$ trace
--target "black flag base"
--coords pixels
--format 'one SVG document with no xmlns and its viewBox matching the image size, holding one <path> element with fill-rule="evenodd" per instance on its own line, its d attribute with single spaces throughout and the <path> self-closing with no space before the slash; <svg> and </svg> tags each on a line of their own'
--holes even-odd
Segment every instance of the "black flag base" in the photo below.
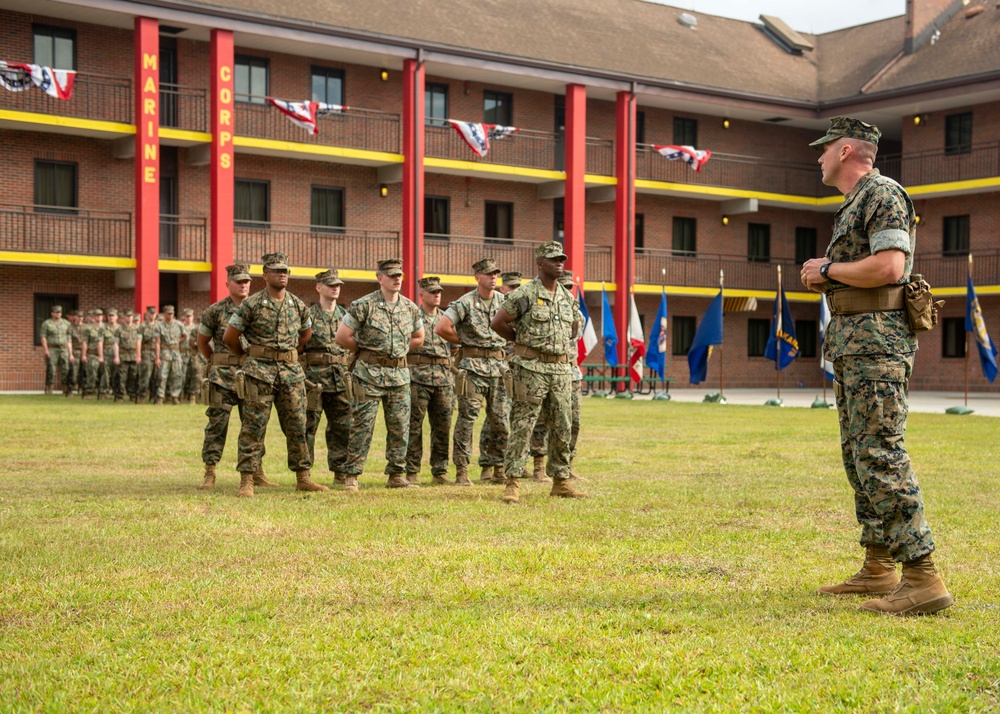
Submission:
<svg viewBox="0 0 1000 714">
<path fill-rule="evenodd" d="M 967 415 L 971 414 L 975 411 L 967 406 L 957 406 L 946 409 L 945 414 L 963 415 Z"/>
<path fill-rule="evenodd" d="M 813 403 L 811 404 L 811 408 L 816 409 L 828 409 L 832 407 L 832 405 L 821 398 L 817 395 Z"/>
</svg>

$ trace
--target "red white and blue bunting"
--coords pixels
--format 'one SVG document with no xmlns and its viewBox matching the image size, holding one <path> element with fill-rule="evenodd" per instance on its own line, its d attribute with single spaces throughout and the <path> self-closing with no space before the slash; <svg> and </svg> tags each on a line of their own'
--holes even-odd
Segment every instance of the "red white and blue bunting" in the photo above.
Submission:
<svg viewBox="0 0 1000 714">
<path fill-rule="evenodd" d="M 708 161 L 711 156 L 711 151 L 707 150 L 696 150 L 693 146 L 677 145 L 654 145 L 653 149 L 669 160 L 675 160 L 680 159 L 686 163 L 698 173 L 704 164 Z"/>
<path fill-rule="evenodd" d="M 485 157 L 490 149 L 490 140 L 501 140 L 510 136 L 517 131 L 517 127 L 500 125 L 468 122 L 449 119 L 450 123 L 469 147 L 480 157 Z"/>
<path fill-rule="evenodd" d="M 58 99 L 69 100 L 72 94 L 76 72 L 71 70 L 62 70 L 33 64 L 13 63 L 0 60 L 0 83 L 5 89 L 16 92 L 23 91 L 31 87 L 37 87 L 50 96 Z"/>
<path fill-rule="evenodd" d="M 343 113 L 348 110 L 348 106 L 306 100 L 301 102 L 290 102 L 266 96 L 267 101 L 288 118 L 291 122 L 313 134 L 319 134 L 317 119 L 324 116 Z"/>
</svg>

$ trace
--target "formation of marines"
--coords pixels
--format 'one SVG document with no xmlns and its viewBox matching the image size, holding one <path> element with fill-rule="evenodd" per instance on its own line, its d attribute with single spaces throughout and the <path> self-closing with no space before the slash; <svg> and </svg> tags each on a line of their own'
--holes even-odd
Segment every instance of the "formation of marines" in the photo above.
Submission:
<svg viewBox="0 0 1000 714">
<path fill-rule="evenodd" d="M 61 391 L 67 398 L 78 394 L 82 399 L 113 399 L 115 403 L 151 401 L 155 404 L 194 403 L 203 378 L 205 363 L 198 351 L 195 340 L 197 332 L 192 308 L 184 309 L 181 321 L 175 320 L 175 307 L 167 304 L 160 315 L 150 306 L 141 318 L 132 309 L 124 310 L 95 308 L 88 311 L 73 310 L 64 318 L 62 305 L 53 305 L 49 319 L 43 322 L 40 330 L 41 342 L 46 362 L 45 394 Z"/>
</svg>

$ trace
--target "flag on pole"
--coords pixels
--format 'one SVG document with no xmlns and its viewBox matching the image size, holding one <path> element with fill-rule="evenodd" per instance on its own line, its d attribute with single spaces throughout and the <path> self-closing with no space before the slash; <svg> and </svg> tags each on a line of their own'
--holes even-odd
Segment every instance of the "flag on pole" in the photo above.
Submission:
<svg viewBox="0 0 1000 714">
<path fill-rule="evenodd" d="M 319 130 L 316 122 L 317 118 L 347 111 L 347 106 L 307 100 L 300 102 L 290 102 L 266 96 L 267 101 L 275 107 L 293 123 L 313 134 L 318 134 Z"/>
<path fill-rule="evenodd" d="M 998 349 L 988 334 L 980 306 L 975 291 L 971 275 L 967 279 L 967 299 L 965 325 L 965 330 L 972 333 L 978 349 L 981 365 L 984 375 L 991 384 L 998 374 L 998 365 L 997 361 Z"/>
<path fill-rule="evenodd" d="M 456 130 L 468 146 L 480 157 L 485 157 L 489 151 L 490 145 L 490 140 L 500 140 L 508 137 L 518 130 L 518 127 L 460 121 L 449 119 L 448 121 Z"/>
<path fill-rule="evenodd" d="M 667 344 L 667 300 L 664 289 L 661 294 L 661 303 L 655 318 L 645 358 L 646 365 L 656 372 L 661 380 L 665 379 L 665 359 Z"/>
<path fill-rule="evenodd" d="M 704 164 L 708 161 L 711 156 L 711 151 L 707 150 L 698 150 L 691 146 L 681 145 L 654 145 L 653 149 L 669 160 L 682 160 L 698 173 Z"/>
<path fill-rule="evenodd" d="M 582 285 L 580 286 L 578 297 L 579 307 L 584 326 L 577 345 L 578 349 L 577 362 L 582 374 L 582 365 L 586 358 L 596 345 L 598 340 L 590 315 L 585 302 Z"/>
<path fill-rule="evenodd" d="M 617 352 L 618 338 L 617 333 L 611 309 L 608 300 L 605 288 L 602 285 L 602 337 L 604 346 L 605 362 L 612 367 L 618 367 L 618 362 Z"/>
<path fill-rule="evenodd" d="M 690 372 L 689 383 L 698 384 L 706 380 L 708 364 L 713 345 L 723 344 L 723 292 L 721 288 L 719 293 L 711 302 L 697 329 L 694 339 L 687 355 Z"/>
<path fill-rule="evenodd" d="M 630 376 L 633 382 L 639 383 L 643 378 L 644 365 L 643 358 L 646 354 L 645 339 L 633 292 L 630 296 L 630 315 L 627 333 L 630 351 L 629 358 L 629 366 Z"/>
<path fill-rule="evenodd" d="M 71 98 L 75 80 L 76 72 L 71 70 L 62 70 L 33 64 L 11 63 L 0 61 L 0 85 L 10 91 L 22 91 L 32 86 L 37 87 L 50 96 L 58 99 L 67 100 Z"/>
<path fill-rule="evenodd" d="M 830 381 L 834 381 L 834 371 L 832 362 L 827 361 L 823 353 L 823 348 L 831 317 L 831 315 L 825 294 L 820 299 L 820 323 L 819 328 L 820 334 L 821 356 L 820 366 L 825 378 Z"/>
<path fill-rule="evenodd" d="M 789 305 L 785 297 L 783 286 L 779 286 L 779 290 L 775 300 L 771 333 L 765 348 L 764 357 L 776 362 L 776 370 L 785 369 L 798 355 L 799 349 Z"/>
</svg>

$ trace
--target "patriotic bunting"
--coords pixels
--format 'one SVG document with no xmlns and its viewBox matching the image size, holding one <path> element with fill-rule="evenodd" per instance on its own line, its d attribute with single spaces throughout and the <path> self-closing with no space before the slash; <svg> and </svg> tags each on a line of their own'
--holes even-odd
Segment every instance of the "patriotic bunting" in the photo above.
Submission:
<svg viewBox="0 0 1000 714">
<path fill-rule="evenodd" d="M 266 100 L 288 118 L 291 122 L 313 134 L 318 134 L 319 130 L 316 121 L 319 117 L 337 113 L 342 113 L 348 110 L 347 106 L 312 101 L 308 100 L 300 102 L 290 102 L 273 98 L 268 96 Z"/>
<path fill-rule="evenodd" d="M 510 136 L 517 131 L 517 127 L 490 124 L 467 122 L 449 119 L 448 122 L 452 125 L 472 151 L 481 157 L 485 157 L 489 150 L 490 140 L 501 140 Z"/>
<path fill-rule="evenodd" d="M 700 172 L 701 168 L 709 159 L 711 155 L 711 151 L 707 150 L 697 150 L 691 146 L 667 145 L 654 145 L 653 148 L 664 157 L 670 160 L 675 160 L 680 159 L 686 163 L 697 172 Z"/>
<path fill-rule="evenodd" d="M 76 72 L 71 70 L 61 70 L 33 64 L 13 63 L 0 61 L 0 85 L 10 91 L 23 91 L 34 85 L 50 96 L 58 99 L 69 100 L 72 94 Z"/>
</svg>

